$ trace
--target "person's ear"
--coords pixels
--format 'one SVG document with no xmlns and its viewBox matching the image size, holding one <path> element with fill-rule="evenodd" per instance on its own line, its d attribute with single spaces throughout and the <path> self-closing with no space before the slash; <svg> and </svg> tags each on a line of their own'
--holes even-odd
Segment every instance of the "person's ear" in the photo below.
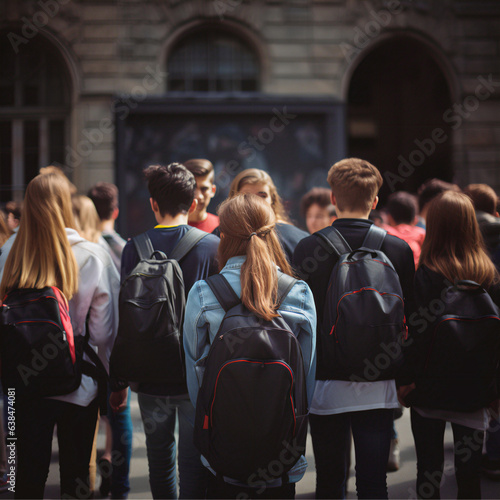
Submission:
<svg viewBox="0 0 500 500">
<path fill-rule="evenodd" d="M 150 202 L 151 208 L 154 213 L 157 213 L 159 210 L 159 208 L 157 203 L 151 196 L 150 198 Z"/>
<path fill-rule="evenodd" d="M 193 213 L 196 209 L 198 204 L 198 200 L 195 198 L 192 203 L 188 211 L 188 215 Z"/>
<path fill-rule="evenodd" d="M 214 184 L 212 184 L 211 193 L 211 198 L 213 198 L 215 196 L 216 192 L 216 185 Z"/>
<path fill-rule="evenodd" d="M 330 197 L 332 205 L 337 206 L 336 201 L 336 199 L 333 193 L 334 192 L 330 192 Z"/>
<path fill-rule="evenodd" d="M 379 201 L 379 197 L 377 196 L 376 196 L 372 205 L 371 210 L 377 209 L 376 208 L 377 206 Z"/>
</svg>

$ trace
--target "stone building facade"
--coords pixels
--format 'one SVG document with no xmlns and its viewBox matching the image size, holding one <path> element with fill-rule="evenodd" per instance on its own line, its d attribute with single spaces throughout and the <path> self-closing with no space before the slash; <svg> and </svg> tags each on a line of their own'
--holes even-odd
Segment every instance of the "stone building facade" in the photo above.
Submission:
<svg viewBox="0 0 500 500">
<path fill-rule="evenodd" d="M 115 158 L 116 150 L 115 120 L 121 119 L 115 99 L 118 94 L 131 108 L 153 96 L 181 95 L 185 70 L 191 91 L 235 91 L 257 91 L 266 95 L 335 98 L 346 105 L 347 153 L 368 156 L 374 163 L 391 162 L 389 182 L 395 188 L 414 190 L 415 184 L 405 183 L 424 164 L 431 164 L 424 176 L 437 175 L 460 183 L 487 182 L 500 191 L 500 2 L 494 0 L 37 0 L 1 0 L 0 5 L 1 52 L 0 97 L 0 147 L 2 198 L 18 197 L 38 166 L 59 161 L 82 192 L 98 180 L 116 182 Z M 206 31 L 214 44 L 221 33 L 225 41 L 234 39 L 233 54 L 218 62 L 221 81 L 217 75 L 211 88 L 199 58 L 190 66 Z M 237 69 L 223 69 L 240 54 L 247 62 Z M 16 58 L 25 50 L 31 50 L 33 61 L 18 62 Z M 44 52 L 47 62 L 30 74 Z M 240 84 L 224 83 L 224 71 Z M 395 140 L 386 144 L 384 136 Z"/>
</svg>

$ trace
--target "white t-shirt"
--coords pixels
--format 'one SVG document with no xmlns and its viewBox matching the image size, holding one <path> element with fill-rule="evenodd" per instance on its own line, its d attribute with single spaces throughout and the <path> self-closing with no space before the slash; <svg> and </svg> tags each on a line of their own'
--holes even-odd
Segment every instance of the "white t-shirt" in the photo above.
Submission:
<svg viewBox="0 0 500 500">
<path fill-rule="evenodd" d="M 310 413 L 318 415 L 329 415 L 349 412 L 362 411 L 377 409 L 393 409 L 399 407 L 395 382 L 394 380 L 379 381 L 373 382 L 357 382 L 334 380 L 317 380 L 313 399 L 311 404 Z"/>
<path fill-rule="evenodd" d="M 438 419 L 464 426 L 472 429 L 485 430 L 489 427 L 489 414 L 488 410 L 484 408 L 473 412 L 462 412 L 442 410 L 430 409 L 417 407 L 413 407 L 414 410 L 418 412 L 421 416 L 425 418 Z"/>
</svg>

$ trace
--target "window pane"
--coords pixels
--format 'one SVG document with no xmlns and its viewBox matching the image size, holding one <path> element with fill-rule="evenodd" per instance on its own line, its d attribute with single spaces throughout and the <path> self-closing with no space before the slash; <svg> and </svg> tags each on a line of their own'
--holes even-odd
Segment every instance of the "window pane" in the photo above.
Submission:
<svg viewBox="0 0 500 500">
<path fill-rule="evenodd" d="M 52 164 L 57 163 L 64 164 L 64 148 L 65 144 L 64 133 L 64 120 L 51 120 L 49 128 L 49 163 Z"/>
<path fill-rule="evenodd" d="M 34 177 L 38 174 L 39 168 L 39 121 L 24 121 L 24 166 L 25 182 L 26 184 Z"/>
<path fill-rule="evenodd" d="M 224 91 L 257 90 L 259 86 L 259 68 L 257 58 L 252 50 L 236 37 L 213 30 L 207 30 L 190 36 L 182 41 L 173 49 L 168 62 L 168 89 L 172 91 L 176 90 L 195 91 Z M 185 85 L 179 84 L 184 79 Z M 245 83 L 242 82 L 244 76 Z"/>
</svg>

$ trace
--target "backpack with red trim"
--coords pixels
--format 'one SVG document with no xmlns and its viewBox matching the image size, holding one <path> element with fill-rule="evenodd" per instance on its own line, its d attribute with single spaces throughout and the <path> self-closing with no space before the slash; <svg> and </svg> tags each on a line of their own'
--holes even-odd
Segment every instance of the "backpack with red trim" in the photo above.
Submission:
<svg viewBox="0 0 500 500">
<path fill-rule="evenodd" d="M 398 274 L 387 255 L 380 250 L 387 232 L 373 224 L 370 228 L 360 248 L 353 250 L 340 233 L 332 225 L 315 233 L 327 243 L 327 250 L 333 255 L 337 255 L 337 261 L 332 270 L 325 300 L 324 314 L 318 337 L 318 362 L 322 372 L 318 374 L 318 378 L 361 382 L 393 379 L 403 359 L 403 344 L 407 334 L 404 306 L 403 294 Z"/>
<path fill-rule="evenodd" d="M 283 477 L 305 452 L 308 413 L 306 388 L 302 352 L 299 342 L 284 319 L 280 316 L 267 321 L 260 318 L 246 308 L 223 276 L 219 274 L 209 277 L 206 281 L 226 313 L 205 360 L 203 381 L 197 397 L 194 436 L 194 443 L 217 474 L 241 481 L 250 486 L 262 485 L 261 470 L 273 477 Z M 280 272 L 277 303 L 280 304 L 297 280 Z"/>
<path fill-rule="evenodd" d="M 431 334 L 421 355 L 420 368 L 416 375 L 416 389 L 407 396 L 406 400 L 409 404 L 434 409 L 470 412 L 486 407 L 499 397 L 500 367 L 500 310 L 486 290 L 475 281 L 461 280 L 445 289 L 441 296 L 440 313 L 429 327 Z"/>
<path fill-rule="evenodd" d="M 82 362 L 83 351 L 88 352 L 92 359 L 98 358 L 93 350 L 85 348 L 88 341 L 88 330 L 86 336 L 74 336 L 66 298 L 58 288 L 52 286 L 39 289 L 18 289 L 10 291 L 4 298 L 1 309 L 0 322 L 1 379 L 4 391 L 11 388 L 16 389 L 16 395 L 37 396 L 45 397 L 69 394 L 80 386 L 83 363 L 94 366 L 87 362 Z"/>
</svg>

